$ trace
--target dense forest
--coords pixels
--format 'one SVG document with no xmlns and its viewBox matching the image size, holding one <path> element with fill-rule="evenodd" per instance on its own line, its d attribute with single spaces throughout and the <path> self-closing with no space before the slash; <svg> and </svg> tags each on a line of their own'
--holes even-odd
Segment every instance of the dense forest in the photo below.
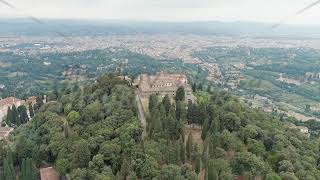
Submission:
<svg viewBox="0 0 320 180">
<path fill-rule="evenodd" d="M 138 117 L 134 89 L 126 82 L 114 75 L 104 75 L 98 79 L 96 83 L 84 86 L 67 86 L 62 89 L 45 104 L 36 109 L 34 117 L 26 123 L 19 126 L 10 137 L 8 141 L 0 141 L 0 180 L 13 180 L 16 175 L 27 180 L 39 179 L 38 169 L 44 164 L 51 164 L 61 176 L 67 175 L 73 180 L 137 179 L 179 180 L 183 179 L 194 180 L 199 179 L 212 180 L 241 178 L 245 179 L 288 180 L 304 179 L 309 180 L 316 180 L 320 178 L 320 171 L 318 166 L 320 162 L 319 140 L 301 133 L 276 116 L 269 115 L 244 105 L 236 98 L 225 92 L 206 92 L 199 90 L 195 93 L 198 99 L 195 103 L 184 101 L 184 90 L 179 88 L 175 99 L 154 95 L 150 96 L 147 112 L 147 118 L 148 124 L 146 137 L 142 137 L 143 129 Z M 190 133 L 193 127 L 201 127 L 200 138 L 196 138 L 197 134 Z"/>
</svg>

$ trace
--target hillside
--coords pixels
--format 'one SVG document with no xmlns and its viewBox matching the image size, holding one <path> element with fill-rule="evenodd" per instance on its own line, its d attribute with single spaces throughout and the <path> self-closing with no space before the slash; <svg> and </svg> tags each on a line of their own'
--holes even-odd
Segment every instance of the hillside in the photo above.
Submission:
<svg viewBox="0 0 320 180">
<path fill-rule="evenodd" d="M 320 161 L 319 141 L 302 133 L 297 129 L 275 117 L 248 107 L 240 103 L 238 99 L 225 92 L 197 92 L 198 103 L 194 104 L 184 102 L 181 96 L 172 101 L 167 97 L 161 98 L 155 95 L 150 97 L 148 107 L 150 116 L 148 118 L 147 137 L 143 139 L 142 134 L 143 129 L 138 118 L 134 91 L 133 87 L 128 86 L 126 82 L 113 75 L 105 75 L 98 79 L 96 83 L 84 86 L 67 86 L 60 90 L 56 99 L 52 99 L 38 110 L 32 120 L 16 129 L 9 142 L 0 141 L 0 179 L 12 180 L 15 174 L 24 178 L 39 179 L 38 168 L 45 163 L 53 166 L 61 176 L 67 175 L 74 180 L 136 179 L 156 179 L 167 180 L 186 179 L 190 180 L 201 179 L 209 180 L 242 178 L 246 179 L 287 180 L 303 179 L 314 180 L 319 179 L 320 173 L 318 166 Z M 202 126 L 201 139 L 193 138 L 194 134 L 187 134 L 188 128 L 197 125 Z M 27 161 L 30 165 L 31 169 L 25 169 Z"/>
</svg>

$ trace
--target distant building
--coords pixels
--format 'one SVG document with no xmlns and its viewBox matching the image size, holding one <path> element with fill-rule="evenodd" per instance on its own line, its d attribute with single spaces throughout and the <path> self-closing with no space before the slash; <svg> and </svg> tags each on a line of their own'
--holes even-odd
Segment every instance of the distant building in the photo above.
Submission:
<svg viewBox="0 0 320 180">
<path fill-rule="evenodd" d="M 303 126 L 297 126 L 296 129 L 297 129 L 301 132 L 305 134 L 308 134 L 309 132 L 308 128 Z"/>
<path fill-rule="evenodd" d="M 43 180 L 60 180 L 60 178 L 57 172 L 51 167 L 46 167 L 48 168 L 41 168 L 40 171 L 40 179 Z"/>
<path fill-rule="evenodd" d="M 160 72 L 155 75 L 151 75 L 143 74 L 138 77 L 135 81 L 135 82 L 138 87 L 140 94 L 141 98 L 148 98 L 152 94 L 158 94 L 163 97 L 167 95 L 172 98 L 176 96 L 176 92 L 179 87 L 183 87 L 185 91 L 185 96 L 187 101 L 188 100 L 195 101 L 195 98 L 192 93 L 192 89 L 190 85 L 188 83 L 186 75 L 180 74 L 170 74 L 162 72 Z"/>
<path fill-rule="evenodd" d="M 317 104 L 311 107 L 312 112 L 313 111 L 316 112 L 320 112 L 320 104 Z"/>
<path fill-rule="evenodd" d="M 17 107 L 21 105 L 24 105 L 26 101 L 18 99 L 14 97 L 9 97 L 1 100 L 0 101 L 0 123 L 6 115 L 7 113 L 8 108 L 10 107 L 11 108 L 14 104 Z"/>
<path fill-rule="evenodd" d="M 306 136 L 310 136 L 309 131 L 309 129 L 307 127 L 303 126 L 296 126 L 295 124 L 291 123 L 289 123 L 289 127 L 290 129 L 294 129 L 298 130 L 302 133 L 308 135 Z"/>
</svg>

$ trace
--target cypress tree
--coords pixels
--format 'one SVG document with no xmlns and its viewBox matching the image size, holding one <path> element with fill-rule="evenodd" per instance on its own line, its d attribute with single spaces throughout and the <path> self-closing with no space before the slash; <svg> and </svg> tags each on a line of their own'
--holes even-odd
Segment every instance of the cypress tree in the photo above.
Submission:
<svg viewBox="0 0 320 180">
<path fill-rule="evenodd" d="M 32 173 L 33 175 L 32 170 L 32 163 L 30 158 L 27 158 L 26 161 L 26 170 L 25 175 L 26 179 L 24 180 L 32 180 Z"/>
<path fill-rule="evenodd" d="M 22 178 L 20 179 L 25 180 L 26 180 L 26 172 L 27 170 L 26 159 L 24 159 L 22 160 L 21 169 L 21 176 Z"/>
<path fill-rule="evenodd" d="M 195 171 L 198 175 L 200 173 L 201 167 L 201 159 L 199 154 L 196 155 L 195 167 Z"/>
<path fill-rule="evenodd" d="M 179 148 L 180 146 L 180 159 L 183 164 L 185 163 L 186 157 L 186 149 L 184 143 L 182 139 L 181 138 L 179 142 L 180 144 Z"/>
<path fill-rule="evenodd" d="M 3 175 L 2 175 L 5 180 L 15 180 L 15 171 L 14 166 L 12 160 L 12 155 L 9 150 L 7 153 L 7 157 L 3 160 Z"/>
<path fill-rule="evenodd" d="M 5 121 L 8 126 L 12 126 L 11 125 L 13 122 L 13 115 L 10 107 L 8 107 L 7 111 L 7 115 Z"/>
<path fill-rule="evenodd" d="M 66 122 L 65 120 L 64 125 L 64 134 L 65 138 L 69 138 L 71 133 L 70 132 L 70 128 L 67 120 Z"/>
<path fill-rule="evenodd" d="M 162 103 L 164 106 L 166 113 L 166 115 L 168 115 L 170 111 L 171 107 L 171 104 L 170 99 L 168 95 L 167 95 L 163 98 Z"/>
<path fill-rule="evenodd" d="M 29 109 L 28 107 L 29 111 L 30 118 L 33 118 L 34 116 L 34 112 L 33 107 L 31 103 L 29 103 Z"/>
<path fill-rule="evenodd" d="M 209 129 L 209 122 L 208 118 L 206 118 L 203 125 L 202 130 L 201 136 L 202 140 L 205 140 L 206 137 Z"/>
<path fill-rule="evenodd" d="M 160 118 L 160 114 L 158 110 L 156 110 L 153 116 L 150 129 L 150 136 L 157 139 L 158 138 L 162 137 L 163 133 L 163 125 Z"/>
<path fill-rule="evenodd" d="M 39 110 L 44 103 L 43 104 L 43 100 L 42 96 L 38 96 L 36 99 L 36 103 L 34 108 L 36 112 Z"/>
<path fill-rule="evenodd" d="M 168 134 L 171 140 L 177 139 L 179 137 L 179 133 L 177 127 L 177 122 L 175 118 L 170 115 L 166 118 L 167 120 L 167 126 L 166 131 L 167 129 L 167 134 Z"/>
<path fill-rule="evenodd" d="M 176 106 L 176 118 L 178 121 L 182 121 L 185 122 L 186 117 L 187 113 L 186 112 L 186 108 L 183 102 L 179 101 L 177 101 Z"/>
<path fill-rule="evenodd" d="M 13 174 L 15 174 L 10 167 L 9 163 L 6 158 L 3 162 L 4 174 L 3 176 L 5 180 L 15 180 L 15 175 Z"/>
<path fill-rule="evenodd" d="M 211 91 L 211 85 L 208 85 L 207 88 L 206 92 L 207 91 L 209 94 Z"/>
<path fill-rule="evenodd" d="M 149 107 L 148 105 L 149 112 L 152 112 L 157 106 L 157 102 L 158 104 L 157 99 L 157 95 L 153 94 L 149 97 Z"/>
<path fill-rule="evenodd" d="M 15 105 L 13 105 L 11 110 L 12 114 L 12 123 L 16 125 L 20 125 L 19 118 L 19 114 Z"/>
<path fill-rule="evenodd" d="M 21 169 L 21 179 L 24 180 L 37 180 L 37 174 L 36 169 L 31 158 L 27 158 L 22 160 Z"/>
<path fill-rule="evenodd" d="M 193 107 L 194 107 L 192 102 L 190 100 L 188 103 L 187 118 L 188 124 L 191 124 L 193 120 Z"/>
<path fill-rule="evenodd" d="M 27 114 L 27 109 L 24 105 L 20 105 L 22 106 L 19 106 L 17 110 L 18 110 L 19 116 L 19 121 L 21 124 L 26 123 L 29 121 L 28 112 Z"/>
<path fill-rule="evenodd" d="M 6 159 L 7 159 L 8 164 L 12 174 L 13 174 L 13 177 L 15 177 L 15 171 L 14 167 L 13 156 L 12 152 L 10 148 L 8 148 L 7 155 Z"/>
<path fill-rule="evenodd" d="M 186 145 L 186 154 L 188 159 L 190 160 L 192 152 L 193 143 L 193 139 L 191 131 L 188 136 L 188 137 Z"/>
<path fill-rule="evenodd" d="M 214 166 L 214 164 L 213 160 L 210 160 L 208 165 L 207 170 L 208 171 L 207 174 L 208 175 L 207 178 L 209 180 L 218 180 L 219 176 L 218 178 L 218 174 Z"/>
<path fill-rule="evenodd" d="M 192 86 L 192 91 L 195 92 L 197 91 L 197 87 L 196 83 L 193 83 Z"/>
<path fill-rule="evenodd" d="M 176 95 L 175 100 L 178 101 L 183 101 L 185 98 L 185 91 L 183 87 L 179 87 L 176 92 Z"/>
</svg>

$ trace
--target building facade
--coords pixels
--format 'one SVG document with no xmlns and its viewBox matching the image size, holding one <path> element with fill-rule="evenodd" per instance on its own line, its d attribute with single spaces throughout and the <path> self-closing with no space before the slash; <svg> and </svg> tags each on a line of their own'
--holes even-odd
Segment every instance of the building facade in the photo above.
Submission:
<svg viewBox="0 0 320 180">
<path fill-rule="evenodd" d="M 140 94 L 141 98 L 148 98 L 152 94 L 158 94 L 163 97 L 167 95 L 172 98 L 176 97 L 176 92 L 179 87 L 183 87 L 185 91 L 185 94 L 186 100 L 190 100 L 194 102 L 195 98 L 192 93 L 192 89 L 188 82 L 186 75 L 180 74 L 170 74 L 162 72 L 153 75 L 141 74 L 135 81 L 135 83 L 138 87 Z"/>
<path fill-rule="evenodd" d="M 0 102 L 0 122 L 2 122 L 3 118 L 6 116 L 8 108 L 10 107 L 11 108 L 14 104 L 17 107 L 21 105 L 24 105 L 26 101 L 18 99 L 14 97 L 7 97 L 9 98 L 1 99 Z"/>
</svg>

